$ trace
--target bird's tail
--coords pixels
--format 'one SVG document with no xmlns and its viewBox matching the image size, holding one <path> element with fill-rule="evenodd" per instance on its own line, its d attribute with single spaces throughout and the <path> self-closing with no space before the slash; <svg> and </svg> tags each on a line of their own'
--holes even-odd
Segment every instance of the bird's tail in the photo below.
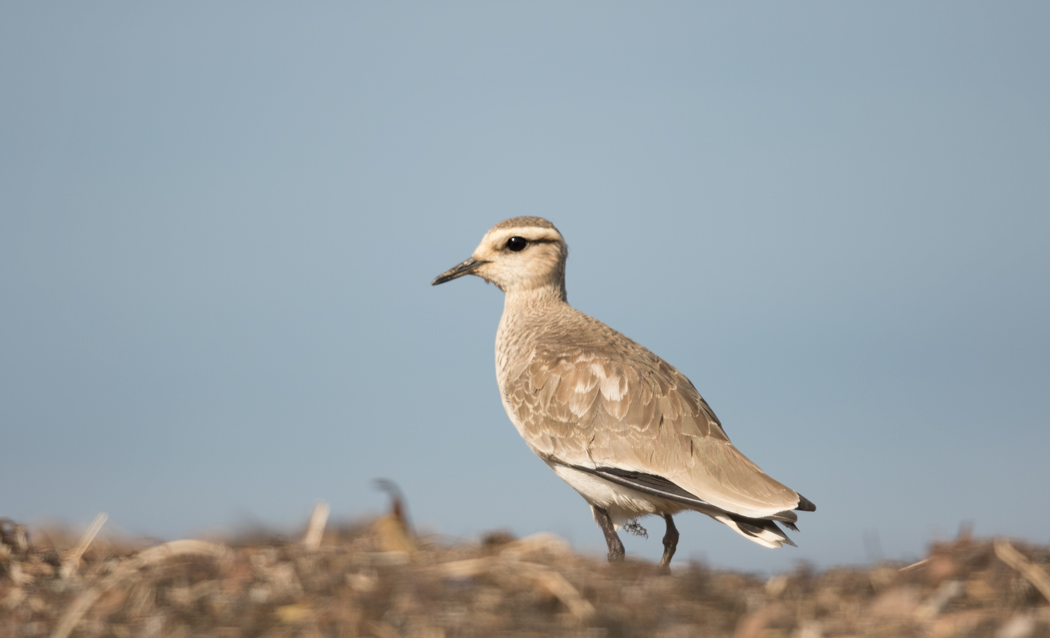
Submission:
<svg viewBox="0 0 1050 638">
<path fill-rule="evenodd" d="M 769 548 L 778 548 L 785 544 L 792 546 L 796 545 L 777 524 L 774 520 L 750 518 L 730 513 L 723 513 L 712 517 L 748 539 Z M 780 521 L 791 529 L 797 532 L 797 527 L 790 521 Z"/>
</svg>

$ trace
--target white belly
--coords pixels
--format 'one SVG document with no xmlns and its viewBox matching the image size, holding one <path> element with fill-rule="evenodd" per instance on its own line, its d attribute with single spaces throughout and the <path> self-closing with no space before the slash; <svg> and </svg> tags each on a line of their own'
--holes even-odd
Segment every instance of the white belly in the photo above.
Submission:
<svg viewBox="0 0 1050 638">
<path fill-rule="evenodd" d="M 549 467 L 561 478 L 577 491 L 590 504 L 606 510 L 615 526 L 619 528 L 634 519 L 658 513 L 666 513 L 673 514 L 687 508 L 680 504 L 645 494 L 585 472 L 573 469 L 567 466 L 545 460 Z"/>
</svg>

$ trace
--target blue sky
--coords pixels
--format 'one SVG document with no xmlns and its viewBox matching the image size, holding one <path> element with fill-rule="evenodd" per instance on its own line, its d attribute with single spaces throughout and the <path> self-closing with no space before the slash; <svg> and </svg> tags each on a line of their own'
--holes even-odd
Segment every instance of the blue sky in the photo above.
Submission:
<svg viewBox="0 0 1050 638">
<path fill-rule="evenodd" d="M 803 559 L 819 566 L 921 556 L 928 543 L 971 523 L 976 533 L 1050 540 L 1048 409 L 1050 362 L 1050 11 L 1044 3 L 633 4 L 587 3 L 382 3 L 117 5 L 6 3 L 0 13 L 0 517 L 86 525 L 99 510 L 126 532 L 173 538 L 255 521 L 285 530 L 303 524 L 314 502 L 328 500 L 337 519 L 366 516 L 386 506 L 369 481 L 382 475 L 400 483 L 417 526 L 466 539 L 496 528 L 561 534 L 583 552 L 604 553 L 603 539 L 582 499 L 532 455 L 504 415 L 495 382 L 493 343 L 503 295 L 476 279 L 430 288 L 431 278 L 468 256 L 489 226 L 525 213 L 550 218 L 570 243 L 569 302 L 641 342 L 689 375 L 722 420 L 733 441 L 764 469 L 817 503 L 818 512 L 800 517 L 799 549 L 765 550 L 698 514 L 679 515 L 680 556 L 743 569 L 779 570 Z M 650 540 L 627 539 L 627 553 L 658 559 L 663 524 L 649 518 Z"/>
</svg>

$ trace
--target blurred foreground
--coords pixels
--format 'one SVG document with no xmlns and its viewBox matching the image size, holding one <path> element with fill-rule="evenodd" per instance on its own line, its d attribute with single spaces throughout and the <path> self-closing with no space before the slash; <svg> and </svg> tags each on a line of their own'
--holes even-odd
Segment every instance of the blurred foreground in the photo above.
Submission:
<svg viewBox="0 0 1050 638">
<path fill-rule="evenodd" d="M 672 576 L 657 575 L 654 564 L 635 561 L 613 566 L 596 557 L 575 556 L 563 541 L 547 534 L 520 539 L 496 532 L 479 543 L 412 537 L 399 511 L 364 524 L 325 529 L 327 510 L 315 513 L 305 537 L 292 539 L 249 533 L 222 543 L 190 540 L 158 544 L 93 537 L 102 520 L 81 538 L 0 521 L 0 636 L 159 636 L 373 636 L 378 637 L 527 636 L 650 637 L 731 636 L 746 638 L 849 636 L 986 636 L 1004 638 L 1050 636 L 1050 552 L 1047 547 L 966 538 L 932 546 L 926 559 L 912 565 L 886 563 L 868 567 L 838 568 L 819 573 L 804 568 L 766 579 L 738 573 L 712 570 L 695 563 L 674 563 Z"/>
</svg>

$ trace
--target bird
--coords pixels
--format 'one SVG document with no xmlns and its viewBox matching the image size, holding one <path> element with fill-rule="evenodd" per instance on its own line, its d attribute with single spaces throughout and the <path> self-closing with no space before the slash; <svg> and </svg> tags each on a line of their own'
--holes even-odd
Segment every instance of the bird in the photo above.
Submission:
<svg viewBox="0 0 1050 638">
<path fill-rule="evenodd" d="M 660 569 L 667 572 L 680 537 L 672 516 L 686 510 L 699 511 L 764 547 L 796 546 L 778 524 L 798 532 L 796 511 L 815 512 L 815 504 L 765 473 L 733 445 L 714 412 L 685 375 L 643 346 L 596 319 L 568 305 L 564 275 L 569 248 L 555 225 L 542 217 L 526 216 L 503 220 L 489 230 L 469 258 L 434 278 L 432 286 L 472 274 L 501 289 L 506 297 L 495 343 L 496 374 L 502 401 L 508 417 L 531 450 L 587 501 L 607 543 L 609 562 L 622 562 L 626 554 L 617 529 L 638 529 L 637 519 L 659 514 L 666 523 Z"/>
</svg>

